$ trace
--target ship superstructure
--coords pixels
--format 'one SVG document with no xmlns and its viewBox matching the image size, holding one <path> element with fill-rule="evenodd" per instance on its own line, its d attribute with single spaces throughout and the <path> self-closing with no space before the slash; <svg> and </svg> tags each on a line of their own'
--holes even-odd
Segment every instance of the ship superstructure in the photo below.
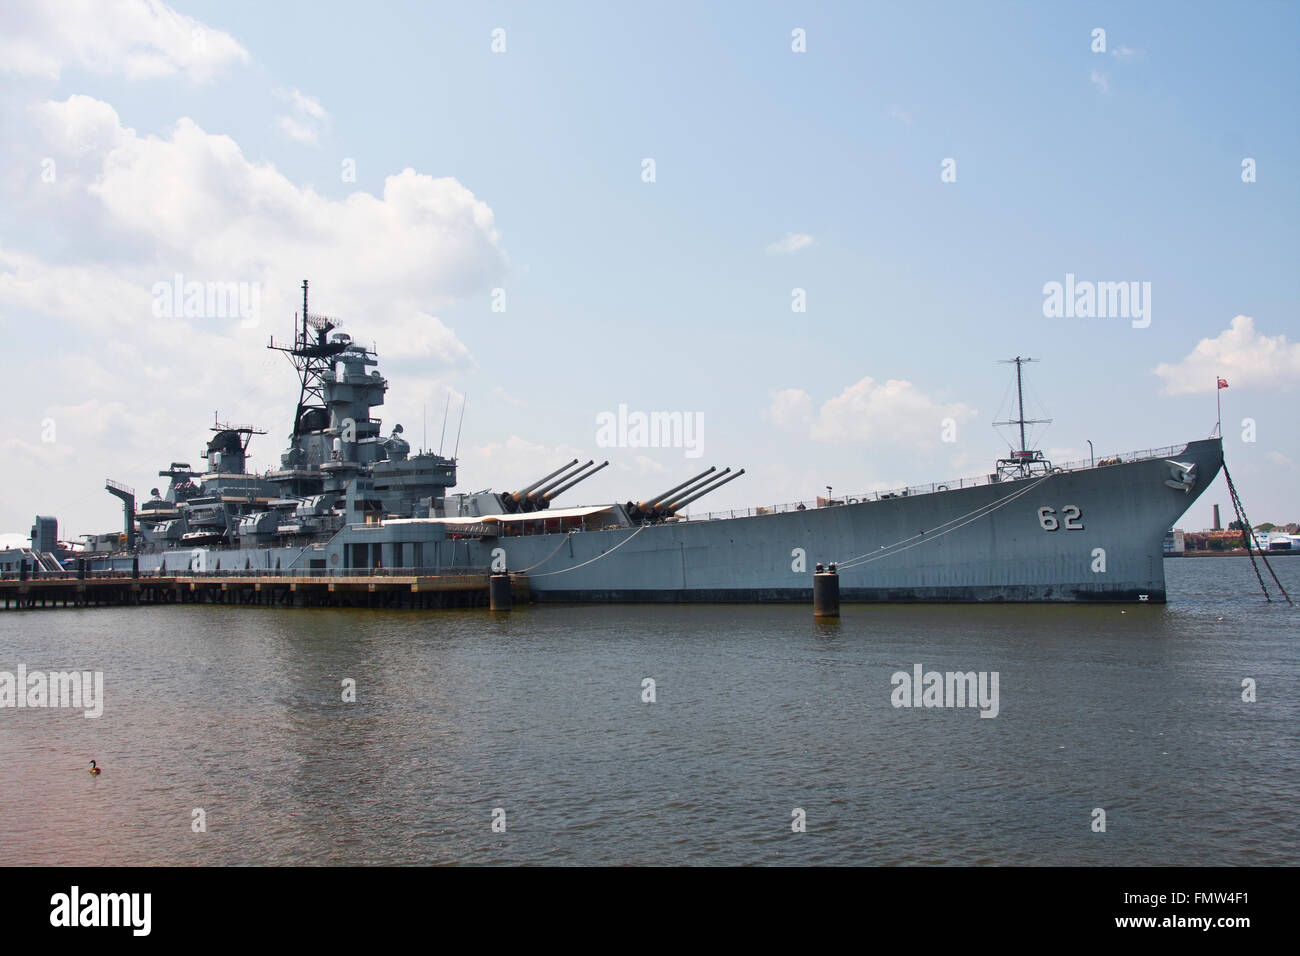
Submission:
<svg viewBox="0 0 1300 956">
<path fill-rule="evenodd" d="M 266 433 L 251 425 L 214 422 L 204 453 L 206 470 L 196 472 L 188 462 L 173 462 L 158 475 L 169 480 L 165 493 L 156 488 L 134 513 L 142 552 L 203 548 L 221 549 L 289 549 L 329 538 L 343 527 L 349 516 L 365 518 L 422 516 L 437 508 L 446 489 L 455 484 L 455 461 L 429 452 L 413 455 L 399 424 L 385 437 L 373 410 L 382 405 L 389 384 L 374 367 L 378 360 L 374 352 L 352 342 L 337 319 L 308 311 L 308 282 L 303 282 L 303 310 L 296 318 L 292 346 L 270 342 L 268 348 L 286 354 L 299 378 L 299 394 L 288 445 L 277 468 L 254 474 L 248 468 L 250 438 Z"/>
</svg>

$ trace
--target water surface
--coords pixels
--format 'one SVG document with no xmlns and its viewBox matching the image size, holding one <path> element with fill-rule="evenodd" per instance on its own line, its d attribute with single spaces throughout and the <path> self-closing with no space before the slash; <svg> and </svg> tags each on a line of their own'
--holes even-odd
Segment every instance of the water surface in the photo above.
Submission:
<svg viewBox="0 0 1300 956">
<path fill-rule="evenodd" d="M 192 606 L 14 611 L 0 614 L 0 670 L 102 670 L 107 703 L 99 720 L 66 710 L 0 709 L 0 864 L 676 864 L 1300 864 L 1296 611 L 1263 602 L 1248 561 L 1238 558 L 1166 560 L 1170 602 L 1167 606 L 847 606 L 838 625 L 818 625 L 802 606 L 541 606 L 493 617 L 484 611 L 393 611 Z M 918 663 L 927 670 L 998 671 L 1001 713 L 984 720 L 972 709 L 895 709 L 890 675 Z M 1300 596 L 1300 557 L 1273 561 L 1294 596 Z M 207 833 L 191 832 L 193 809 L 206 810 Z M 793 808 L 806 811 L 807 832 L 791 832 Z M 1090 829 L 1096 806 L 1107 810 L 1106 833 Z M 1258 701 L 1242 701 L 1242 679 L 1256 680 Z M 343 679 L 356 680 L 357 702 L 342 701 Z M 505 811 L 506 833 L 491 831 L 494 807 Z M 641 702 L 646 677 L 656 681 L 656 703 Z M 85 772 L 92 757 L 105 769 L 97 779 Z"/>
</svg>

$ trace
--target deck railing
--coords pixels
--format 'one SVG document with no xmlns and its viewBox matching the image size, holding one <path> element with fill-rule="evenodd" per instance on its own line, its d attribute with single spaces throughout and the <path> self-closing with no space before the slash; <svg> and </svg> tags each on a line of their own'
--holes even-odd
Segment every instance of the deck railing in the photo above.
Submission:
<svg viewBox="0 0 1300 956">
<path fill-rule="evenodd" d="M 997 479 L 995 473 L 928 484 L 873 491 L 857 495 L 836 496 L 832 499 L 834 504 L 819 503 L 816 499 L 756 507 L 714 511 L 685 516 L 687 520 L 709 520 L 783 513 L 901 497 L 908 497 L 1011 481 L 1020 479 Z M 1186 448 L 1185 444 L 1135 451 L 1100 457 L 1052 464 L 1052 471 L 1065 473 L 1125 463 L 1169 457 L 1177 454 Z"/>
</svg>

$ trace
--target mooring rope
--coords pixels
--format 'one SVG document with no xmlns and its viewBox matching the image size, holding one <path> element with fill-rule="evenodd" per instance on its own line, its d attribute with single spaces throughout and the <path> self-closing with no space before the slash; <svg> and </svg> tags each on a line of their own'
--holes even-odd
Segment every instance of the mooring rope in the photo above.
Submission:
<svg viewBox="0 0 1300 956">
<path fill-rule="evenodd" d="M 636 529 L 633 533 L 612 548 L 593 558 L 571 567 L 532 576 L 539 577 L 565 573 L 585 566 L 606 557 L 626 544 L 650 525 L 642 525 Z"/>
<path fill-rule="evenodd" d="M 839 564 L 838 569 L 843 570 L 851 569 L 876 560 L 902 553 L 928 541 L 934 540 L 991 514 L 1030 491 L 1053 475 L 1047 474 L 1023 488 L 992 503 L 980 507 L 941 524 L 929 532 L 923 532 L 882 547 L 874 552 L 867 552 Z M 934 532 L 948 525 L 954 526 L 935 534 Z M 906 547 L 897 547 L 914 541 Z"/>
<path fill-rule="evenodd" d="M 515 573 L 526 573 L 548 562 L 564 545 L 572 536 L 574 532 L 570 531 L 564 537 L 554 550 L 542 560 L 527 568 L 522 569 Z"/>
</svg>

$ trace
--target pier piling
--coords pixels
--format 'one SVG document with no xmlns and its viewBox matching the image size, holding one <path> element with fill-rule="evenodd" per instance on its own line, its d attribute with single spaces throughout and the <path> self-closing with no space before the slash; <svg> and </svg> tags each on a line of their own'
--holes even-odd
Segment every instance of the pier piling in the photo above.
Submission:
<svg viewBox="0 0 1300 956">
<path fill-rule="evenodd" d="M 819 562 L 815 570 L 813 581 L 813 599 L 814 617 L 821 619 L 834 619 L 839 617 L 839 583 L 836 565 L 832 562 L 826 570 Z"/>
<path fill-rule="evenodd" d="M 489 606 L 491 611 L 511 611 L 512 605 L 511 576 L 505 572 L 489 575 Z"/>
</svg>

